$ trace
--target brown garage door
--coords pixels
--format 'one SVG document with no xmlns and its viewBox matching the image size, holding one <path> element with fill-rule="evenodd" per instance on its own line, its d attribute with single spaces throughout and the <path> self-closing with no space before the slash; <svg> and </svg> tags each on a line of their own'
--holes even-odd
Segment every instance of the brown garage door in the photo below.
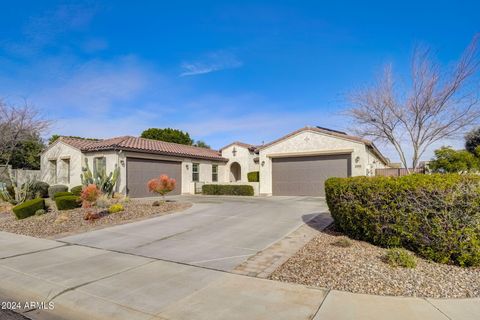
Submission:
<svg viewBox="0 0 480 320">
<path fill-rule="evenodd" d="M 147 190 L 147 182 L 151 179 L 160 176 L 161 174 L 165 174 L 172 178 L 176 179 L 176 188 L 168 195 L 176 195 L 181 194 L 181 162 L 166 161 L 160 160 L 154 160 L 134 158 L 127 158 L 127 192 L 129 196 L 135 198 L 155 196 Z"/>
<path fill-rule="evenodd" d="M 324 185 L 325 180 L 330 177 L 350 177 L 351 159 L 351 154 L 346 154 L 342 155 L 303 156 L 301 157 L 272 158 L 272 195 L 296 195 L 321 196 L 325 196 Z"/>
</svg>

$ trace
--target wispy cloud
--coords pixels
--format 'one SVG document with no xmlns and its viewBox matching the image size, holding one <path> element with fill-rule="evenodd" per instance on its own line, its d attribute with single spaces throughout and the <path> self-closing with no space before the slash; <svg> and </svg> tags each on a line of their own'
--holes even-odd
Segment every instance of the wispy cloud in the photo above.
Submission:
<svg viewBox="0 0 480 320">
<path fill-rule="evenodd" d="M 209 53 L 203 58 L 199 60 L 191 62 L 183 62 L 181 66 L 182 70 L 180 74 L 181 77 L 185 76 L 189 76 L 205 74 L 226 69 L 229 69 L 241 67 L 243 64 L 234 54 L 224 51 L 219 51 L 217 52 Z"/>
</svg>

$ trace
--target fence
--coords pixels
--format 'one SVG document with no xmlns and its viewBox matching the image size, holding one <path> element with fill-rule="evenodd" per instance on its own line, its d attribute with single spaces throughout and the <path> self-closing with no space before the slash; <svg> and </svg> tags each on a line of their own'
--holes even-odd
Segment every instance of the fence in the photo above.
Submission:
<svg viewBox="0 0 480 320">
<path fill-rule="evenodd" d="M 13 180 L 17 185 L 21 185 L 27 181 L 40 180 L 41 177 L 40 170 L 15 169 L 9 169 L 11 168 L 7 169 L 10 170 Z M 5 166 L 0 166 L 0 182 L 2 182 L 9 183 L 10 181 L 7 170 L 5 170 Z"/>
<path fill-rule="evenodd" d="M 378 176 L 392 176 L 396 177 L 403 176 L 407 175 L 411 173 L 416 173 L 425 174 L 426 172 L 425 167 L 419 168 L 414 169 L 412 168 L 407 170 L 406 168 L 394 168 L 376 169 L 375 171 L 375 175 Z"/>
</svg>

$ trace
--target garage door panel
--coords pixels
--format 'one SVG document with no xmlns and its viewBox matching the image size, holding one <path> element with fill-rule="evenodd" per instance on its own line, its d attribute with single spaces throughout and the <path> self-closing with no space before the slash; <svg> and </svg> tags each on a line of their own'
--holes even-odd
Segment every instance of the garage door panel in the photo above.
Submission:
<svg viewBox="0 0 480 320">
<path fill-rule="evenodd" d="M 272 159 L 272 191 L 273 195 L 299 195 L 324 196 L 324 181 L 330 177 L 350 177 L 351 157 L 350 153 L 344 155 L 330 155 L 297 157 L 277 158 Z"/>
<path fill-rule="evenodd" d="M 147 184 L 150 179 L 160 176 L 161 174 L 165 174 L 172 178 L 176 179 L 176 186 L 175 190 L 168 194 L 174 195 L 181 194 L 181 162 L 166 161 L 135 158 L 127 158 L 127 191 L 129 196 L 133 198 L 155 196 L 148 191 Z"/>
</svg>

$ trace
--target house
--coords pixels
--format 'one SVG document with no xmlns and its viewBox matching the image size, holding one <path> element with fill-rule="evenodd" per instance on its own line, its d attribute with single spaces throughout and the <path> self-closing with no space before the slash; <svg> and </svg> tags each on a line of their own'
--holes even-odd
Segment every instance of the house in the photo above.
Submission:
<svg viewBox="0 0 480 320">
<path fill-rule="evenodd" d="M 257 195 L 307 195 L 320 196 L 324 195 L 323 185 L 326 178 L 333 176 L 342 177 L 364 175 L 374 175 L 375 169 L 388 167 L 388 161 L 379 151 L 372 142 L 339 131 L 318 127 L 305 127 L 264 145 L 257 146 L 235 141 L 217 151 L 208 149 L 129 136 L 100 140 L 90 140 L 62 137 L 48 147 L 41 155 L 41 172 L 42 180 L 51 184 L 64 184 L 71 187 L 81 184 L 80 174 L 87 161 L 92 172 L 101 171 L 111 172 L 117 167 L 121 170 L 116 187 L 117 191 L 133 197 L 146 197 L 151 195 L 146 188 L 147 181 L 162 174 L 166 174 L 177 180 L 177 188 L 171 194 L 194 194 L 204 183 L 239 184 L 249 184 L 253 186 Z M 248 182 L 247 173 L 254 171 L 260 171 L 260 182 Z"/>
</svg>

